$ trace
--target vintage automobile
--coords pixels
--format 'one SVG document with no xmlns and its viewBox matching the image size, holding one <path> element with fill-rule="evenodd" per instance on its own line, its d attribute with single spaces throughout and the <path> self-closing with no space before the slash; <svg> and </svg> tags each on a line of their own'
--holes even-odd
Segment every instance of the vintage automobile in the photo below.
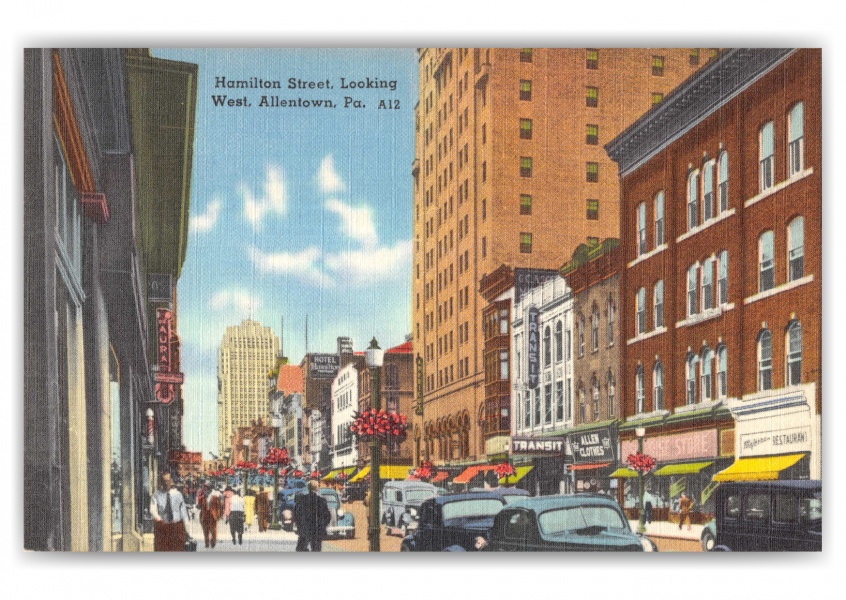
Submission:
<svg viewBox="0 0 846 600">
<path fill-rule="evenodd" d="M 420 506 L 418 526 L 414 532 L 403 539 L 400 550 L 421 552 L 432 551 L 442 551 L 448 548 L 457 547 L 467 550 L 472 550 L 477 538 L 486 535 L 493 524 L 494 518 L 505 505 L 505 501 L 501 496 L 487 492 L 474 492 L 437 496 L 424 501 Z"/>
<path fill-rule="evenodd" d="M 518 552 L 561 551 L 581 552 L 588 551 L 657 551 L 657 546 L 646 537 L 633 533 L 625 516 L 617 502 L 607 496 L 599 494 L 575 494 L 522 498 L 505 507 L 496 517 L 488 535 L 474 544 L 475 549 Z"/>
<path fill-rule="evenodd" d="M 416 528 L 418 523 L 418 512 L 423 501 L 438 495 L 439 489 L 430 483 L 419 481 L 389 481 L 384 483 L 381 495 L 381 507 L 380 511 L 382 522 L 386 527 L 387 536 L 398 532 L 403 538 Z"/>
<path fill-rule="evenodd" d="M 356 532 L 355 519 L 353 514 L 344 510 L 341 504 L 341 500 L 338 492 L 330 488 L 320 488 L 319 493 L 326 499 L 330 515 L 330 522 L 327 528 L 327 537 L 345 537 L 349 539 L 354 539 Z M 295 501 L 292 500 L 291 508 L 283 509 L 280 523 L 284 531 L 296 531 L 293 515 Z"/>
<path fill-rule="evenodd" d="M 285 486 L 278 491 L 278 501 L 279 519 L 282 529 L 288 531 L 293 531 L 293 510 L 296 494 L 307 492 L 307 483 L 305 479 L 297 478 L 291 478 L 286 481 Z"/>
<path fill-rule="evenodd" d="M 356 482 L 344 484 L 341 494 L 343 503 L 351 503 L 355 501 L 364 501 L 367 495 L 369 488 L 368 482 L 364 481 L 360 481 Z"/>
<path fill-rule="evenodd" d="M 739 482 L 722 482 L 715 492 L 715 539 L 712 551 L 820 551 L 822 547 L 822 509 L 821 504 L 822 486 L 819 480 L 778 480 L 774 481 Z"/>
<path fill-rule="evenodd" d="M 495 488 L 471 488 L 470 492 L 478 492 L 480 491 L 493 493 L 502 496 L 508 505 L 523 498 L 532 496 L 529 491 L 513 487 L 497 487 Z"/>
<path fill-rule="evenodd" d="M 341 498 L 336 490 L 329 488 L 320 488 L 319 493 L 326 499 L 331 517 L 331 521 L 327 528 L 327 537 L 345 537 L 352 540 L 355 536 L 355 519 L 353 514 L 344 510 L 341 505 Z"/>
<path fill-rule="evenodd" d="M 716 537 L 716 519 L 713 519 L 704 525 L 700 540 L 703 551 L 710 551 L 714 549 Z"/>
</svg>

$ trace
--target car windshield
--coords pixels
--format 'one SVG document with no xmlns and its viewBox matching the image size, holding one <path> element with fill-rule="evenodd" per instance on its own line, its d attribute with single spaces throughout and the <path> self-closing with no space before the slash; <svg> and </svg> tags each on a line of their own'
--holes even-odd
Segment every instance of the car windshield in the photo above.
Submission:
<svg viewBox="0 0 846 600">
<path fill-rule="evenodd" d="M 527 496 L 515 494 L 503 494 L 503 498 L 507 504 L 512 504 L 518 501 L 525 499 Z"/>
<path fill-rule="evenodd" d="M 406 501 L 411 502 L 421 502 L 429 498 L 434 497 L 435 493 L 433 490 L 423 489 L 411 489 L 406 491 Z"/>
<path fill-rule="evenodd" d="M 623 530 L 630 529 L 619 513 L 609 506 L 591 505 L 555 509 L 542 513 L 538 518 L 538 522 L 541 532 L 547 535 L 553 535 L 568 532 L 596 533 L 607 530 Z"/>
<path fill-rule="evenodd" d="M 453 519 L 479 517 L 487 517 L 496 515 L 502 508 L 503 503 L 496 499 L 484 498 L 486 499 L 473 499 L 450 502 L 443 505 L 443 517 L 444 521 Z"/>
</svg>

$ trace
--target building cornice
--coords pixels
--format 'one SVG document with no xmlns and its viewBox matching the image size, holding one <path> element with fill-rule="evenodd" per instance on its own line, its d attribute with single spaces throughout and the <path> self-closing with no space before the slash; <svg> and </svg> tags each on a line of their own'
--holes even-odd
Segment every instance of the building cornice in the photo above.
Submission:
<svg viewBox="0 0 846 600">
<path fill-rule="evenodd" d="M 795 50 L 787 48 L 733 48 L 723 52 L 710 64 L 690 77 L 667 96 L 664 100 L 641 117 L 604 147 L 609 155 L 619 166 L 620 175 L 625 176 L 642 165 L 707 117 L 741 93 L 781 62 Z"/>
</svg>

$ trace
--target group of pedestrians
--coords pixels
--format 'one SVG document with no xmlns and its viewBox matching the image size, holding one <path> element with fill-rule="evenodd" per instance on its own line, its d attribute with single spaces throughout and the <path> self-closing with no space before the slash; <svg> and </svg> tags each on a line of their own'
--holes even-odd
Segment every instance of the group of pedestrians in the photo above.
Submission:
<svg viewBox="0 0 846 600">
<path fill-rule="evenodd" d="M 183 551 L 189 538 L 186 525 L 189 518 L 184 495 L 177 489 L 170 473 L 164 472 L 159 479 L 159 489 L 151 496 L 150 509 L 154 522 L 154 551 Z M 233 545 L 242 545 L 245 525 L 245 500 L 236 489 L 228 485 L 222 493 L 206 480 L 196 495 L 196 505 L 200 513 L 200 520 L 206 548 L 216 548 L 218 522 L 222 518 L 228 523 Z M 298 540 L 296 551 L 321 551 L 322 541 L 326 536 L 326 529 L 332 519 L 326 500 L 318 493 L 319 482 L 311 479 L 308 483 L 308 493 L 295 497 L 294 522 L 297 528 Z M 268 530 L 271 507 L 266 491 L 260 491 L 256 496 L 256 510 L 260 532 Z"/>
</svg>

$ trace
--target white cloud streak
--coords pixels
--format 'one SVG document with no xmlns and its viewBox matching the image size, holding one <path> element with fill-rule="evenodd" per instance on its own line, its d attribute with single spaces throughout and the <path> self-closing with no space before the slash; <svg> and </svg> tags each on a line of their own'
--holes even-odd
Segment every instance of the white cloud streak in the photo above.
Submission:
<svg viewBox="0 0 846 600">
<path fill-rule="evenodd" d="M 214 198 L 206 208 L 206 212 L 199 214 L 190 216 L 189 223 L 189 230 L 192 232 L 207 232 L 213 229 L 218 220 L 222 203 L 218 198 Z"/>
<path fill-rule="evenodd" d="M 349 285 L 360 286 L 373 284 L 382 281 L 396 278 L 410 272 L 412 245 L 411 240 L 399 241 L 393 246 L 343 251 L 339 253 L 326 256 L 324 260 L 327 269 Z"/>
<path fill-rule="evenodd" d="M 277 253 L 265 253 L 253 246 L 248 249 L 248 256 L 253 263 L 261 272 L 282 275 L 291 275 L 299 277 L 305 281 L 321 286 L 328 287 L 333 286 L 333 281 L 323 273 L 318 264 L 321 254 L 321 250 L 315 246 L 310 247 L 298 253 L 281 252 Z"/>
<path fill-rule="evenodd" d="M 319 169 L 318 175 L 318 179 L 321 190 L 325 193 L 332 193 L 344 191 L 347 189 L 343 180 L 336 170 L 334 164 L 334 160 L 332 155 L 327 155 L 323 160 Z"/>
<path fill-rule="evenodd" d="M 269 166 L 267 170 L 263 196 L 259 197 L 255 195 L 250 187 L 242 183 L 240 189 L 244 202 L 244 216 L 252 225 L 255 230 L 260 230 L 263 225 L 266 215 L 273 214 L 283 217 L 287 212 L 287 195 L 284 175 L 280 167 Z"/>
<path fill-rule="evenodd" d="M 245 289 L 241 288 L 233 288 L 231 289 L 222 289 L 213 294 L 209 301 L 209 306 L 212 310 L 220 312 L 229 310 L 234 308 L 239 313 L 253 314 L 261 305 L 261 300 Z"/>
<path fill-rule="evenodd" d="M 357 240 L 362 243 L 365 247 L 370 248 L 377 246 L 378 238 L 371 208 L 367 205 L 353 206 L 336 199 L 330 199 L 325 204 L 326 209 L 340 217 L 340 224 L 339 231 L 351 239 Z"/>
</svg>

